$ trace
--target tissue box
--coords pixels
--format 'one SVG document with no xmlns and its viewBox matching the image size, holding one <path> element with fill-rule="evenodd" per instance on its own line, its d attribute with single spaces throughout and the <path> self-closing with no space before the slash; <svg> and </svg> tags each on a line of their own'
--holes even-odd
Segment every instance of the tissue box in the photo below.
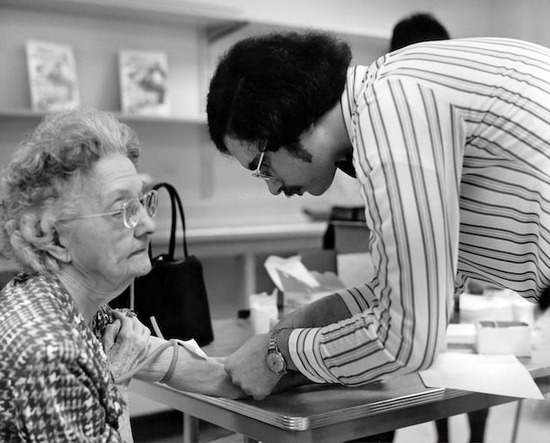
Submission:
<svg viewBox="0 0 550 443">
<path fill-rule="evenodd" d="M 476 324 L 475 349 L 478 354 L 513 354 L 519 357 L 531 357 L 531 332 L 528 324 L 517 321 L 506 321 L 478 320 Z"/>
<path fill-rule="evenodd" d="M 282 275 L 281 279 L 283 283 L 283 304 L 284 316 L 296 309 L 300 308 L 326 296 L 341 290 L 344 286 L 335 274 L 330 272 L 320 273 L 311 270 L 310 275 L 316 280 L 317 285 L 313 287 L 305 284 L 301 281 L 289 275 Z"/>
<path fill-rule="evenodd" d="M 344 288 L 343 282 L 334 273 L 325 271 L 335 267 L 336 256 L 333 250 L 328 255 L 322 251 L 314 253 L 307 254 L 305 262 L 309 265 L 326 272 L 319 272 L 310 270 L 305 266 L 301 256 L 295 256 L 287 258 L 272 256 L 268 257 L 265 262 L 265 268 L 282 295 L 283 309 L 285 315 L 299 308 Z"/>
</svg>

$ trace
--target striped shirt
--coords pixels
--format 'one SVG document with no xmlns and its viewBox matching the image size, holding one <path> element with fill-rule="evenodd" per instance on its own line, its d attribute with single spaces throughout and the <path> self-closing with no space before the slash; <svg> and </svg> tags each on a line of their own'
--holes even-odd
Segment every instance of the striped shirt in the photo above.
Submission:
<svg viewBox="0 0 550 443">
<path fill-rule="evenodd" d="M 550 50 L 534 44 L 508 39 L 483 38 L 454 40 L 416 44 L 382 57 L 371 65 L 350 68 L 341 104 L 348 133 L 354 149 L 353 161 L 366 206 L 366 219 L 371 232 L 369 245 L 377 276 L 362 286 L 339 292 L 350 312 L 350 318 L 325 327 L 293 330 L 289 339 L 290 355 L 297 368 L 315 383 L 328 382 L 354 386 L 427 368 L 442 348 L 453 296 L 461 292 L 469 276 L 511 289 L 534 303 L 550 281 Z"/>
</svg>

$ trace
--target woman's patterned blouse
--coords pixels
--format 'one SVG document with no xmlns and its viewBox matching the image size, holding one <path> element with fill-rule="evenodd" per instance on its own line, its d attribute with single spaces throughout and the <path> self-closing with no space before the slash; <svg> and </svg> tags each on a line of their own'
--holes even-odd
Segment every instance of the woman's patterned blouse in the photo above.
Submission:
<svg viewBox="0 0 550 443">
<path fill-rule="evenodd" d="M 0 442 L 121 442 L 118 430 L 118 419 L 125 405 L 114 383 L 102 345 L 98 339 L 103 329 L 111 320 L 108 306 L 101 309 L 91 327 L 85 322 L 72 298 L 58 280 L 50 276 L 37 275 L 31 276 L 21 274 L 11 281 L 0 293 Z"/>
</svg>

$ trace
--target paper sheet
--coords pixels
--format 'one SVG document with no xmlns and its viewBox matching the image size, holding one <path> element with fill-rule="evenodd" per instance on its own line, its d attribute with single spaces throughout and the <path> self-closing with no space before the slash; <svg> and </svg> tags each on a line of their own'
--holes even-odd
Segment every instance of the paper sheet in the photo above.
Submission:
<svg viewBox="0 0 550 443">
<path fill-rule="evenodd" d="M 428 387 L 440 387 L 465 390 L 512 397 L 539 399 L 544 398 L 538 387 L 525 367 L 512 355 L 486 355 L 445 352 L 438 356 L 432 367 L 419 373 L 424 384 Z"/>
<path fill-rule="evenodd" d="M 319 283 L 311 274 L 303 264 L 299 256 L 295 256 L 288 258 L 283 258 L 275 256 L 269 256 L 265 261 L 264 265 L 268 273 L 272 280 L 280 290 L 285 290 L 283 283 L 281 280 L 281 275 L 287 275 L 312 288 L 316 288 L 319 287 Z"/>
<path fill-rule="evenodd" d="M 197 342 L 193 339 L 188 340 L 174 339 L 189 351 L 196 356 L 206 360 L 208 357 L 200 347 Z"/>
</svg>

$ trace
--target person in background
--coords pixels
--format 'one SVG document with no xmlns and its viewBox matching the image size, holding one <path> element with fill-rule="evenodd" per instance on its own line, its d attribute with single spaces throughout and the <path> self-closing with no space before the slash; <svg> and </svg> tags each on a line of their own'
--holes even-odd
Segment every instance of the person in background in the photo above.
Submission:
<svg viewBox="0 0 550 443">
<path fill-rule="evenodd" d="M 220 361 L 209 359 L 178 344 L 165 346 L 164 340 L 150 336 L 150 331 L 129 311 L 114 311 L 106 305 L 127 287 L 134 277 L 146 274 L 151 268 L 148 252 L 149 239 L 154 230 L 153 218 L 157 205 L 157 191 L 146 191 L 147 177 L 136 170 L 140 149 L 134 132 L 109 114 L 91 110 L 77 110 L 50 115 L 20 147 L 2 173 L 0 187 L 0 253 L 17 263 L 22 272 L 13 278 L 0 293 L 0 442 L 132 442 L 129 420 L 127 386 L 132 374 L 146 380 L 165 382 L 176 388 L 231 397 L 242 396 L 241 391 L 232 385 Z"/>
<path fill-rule="evenodd" d="M 351 53 L 347 44 L 328 34 L 315 32 L 295 33 L 289 32 L 250 37 L 234 44 L 221 58 L 210 83 L 207 104 L 209 131 L 217 150 L 234 158 L 252 175 L 263 180 L 272 195 L 322 195 L 329 187 L 338 167 L 360 180 L 369 232 L 369 246 L 376 273 L 372 280 L 323 298 L 284 317 L 270 333 L 254 336 L 226 360 L 225 367 L 233 382 L 258 399 L 266 398 L 286 377 L 297 377 L 296 382 L 333 383 L 354 387 L 428 368 L 443 348 L 454 295 L 462 292 L 471 277 L 513 290 L 531 302 L 547 297 L 550 280 L 550 207 L 546 198 L 550 193 L 550 107 L 550 49 L 513 39 L 483 38 L 423 42 L 386 54 L 368 66 L 350 66 Z"/>
<path fill-rule="evenodd" d="M 394 51 L 416 43 L 428 41 L 437 41 L 450 39 L 450 35 L 446 28 L 430 13 L 414 13 L 402 19 L 394 26 L 390 43 L 390 51 Z"/>
</svg>

